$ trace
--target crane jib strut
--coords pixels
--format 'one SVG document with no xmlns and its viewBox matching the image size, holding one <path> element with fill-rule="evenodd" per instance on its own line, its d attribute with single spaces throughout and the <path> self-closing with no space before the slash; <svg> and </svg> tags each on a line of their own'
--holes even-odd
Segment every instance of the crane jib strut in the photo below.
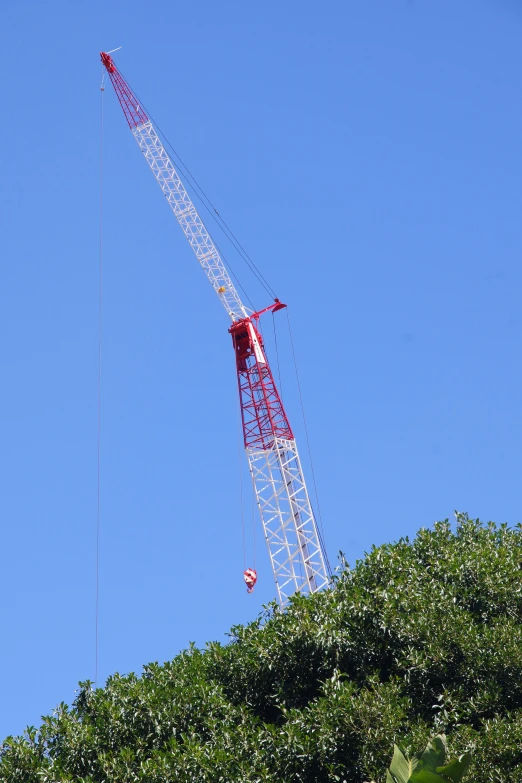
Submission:
<svg viewBox="0 0 522 783">
<path fill-rule="evenodd" d="M 258 328 L 259 319 L 265 312 L 275 312 L 287 306 L 277 299 L 268 307 L 253 313 L 244 306 L 214 243 L 142 105 L 117 69 L 110 54 L 101 52 L 101 57 L 130 128 L 143 154 L 207 277 L 232 322 L 230 329 L 235 356 L 245 449 L 274 576 L 279 603 L 283 605 L 294 592 L 313 593 L 327 586 L 329 582 L 329 569 L 308 493 L 294 436 L 270 368 L 262 336 Z"/>
</svg>

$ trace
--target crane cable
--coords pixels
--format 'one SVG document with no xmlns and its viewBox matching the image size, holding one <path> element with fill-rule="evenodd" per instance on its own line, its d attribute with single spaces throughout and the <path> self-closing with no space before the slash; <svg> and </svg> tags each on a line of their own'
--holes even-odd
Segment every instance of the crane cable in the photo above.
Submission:
<svg viewBox="0 0 522 783">
<path fill-rule="evenodd" d="M 252 524 L 253 546 L 253 551 L 254 571 L 257 568 L 256 563 L 257 548 L 256 533 L 256 525 L 255 510 L 256 494 L 254 484 L 252 480 Z"/>
<path fill-rule="evenodd" d="M 154 124 L 165 143 L 171 150 L 177 159 L 180 169 L 187 179 L 189 183 L 183 183 L 191 190 L 192 194 L 199 202 L 214 221 L 219 229 L 223 231 L 212 211 L 213 209 L 218 217 L 219 215 L 208 198 L 209 207 L 202 198 L 207 198 L 204 193 L 183 162 L 159 126 L 154 119 L 149 113 L 143 103 L 139 102 L 150 119 Z M 220 256 L 231 276 L 254 312 L 258 309 L 252 302 L 248 294 L 242 284 L 229 259 L 221 249 L 214 237 L 205 225 L 205 227 Z M 197 192 L 196 187 L 200 189 L 203 197 Z M 191 180 L 196 184 L 192 186 Z M 226 233 L 224 237 L 228 238 Z"/>
<path fill-rule="evenodd" d="M 243 472 L 242 468 L 243 464 L 241 449 L 241 435 L 242 427 L 241 414 L 239 411 L 238 424 L 238 456 L 239 478 L 240 502 L 240 513 L 241 519 L 242 539 L 243 561 L 243 570 L 245 571 L 247 567 L 246 564 L 246 554 L 245 531 L 244 499 L 243 492 Z"/>
<path fill-rule="evenodd" d="M 176 159 L 180 168 L 192 186 L 194 192 L 212 218 L 244 261 L 252 273 L 268 294 L 275 299 L 275 292 L 261 272 L 253 260 L 244 248 L 205 192 L 171 143 L 152 116 L 150 115 L 160 134 Z"/>
<path fill-rule="evenodd" d="M 97 686 L 98 678 L 99 632 L 99 571 L 101 488 L 101 399 L 102 357 L 102 345 L 103 259 L 103 102 L 105 73 L 102 68 L 102 77 L 100 89 L 100 144 L 99 167 L 99 275 L 98 298 L 98 357 L 97 380 L 97 503 L 96 526 L 95 565 L 95 673 L 94 682 Z"/>
<path fill-rule="evenodd" d="M 278 346 L 275 316 L 274 312 L 272 311 L 273 330 L 275 347 L 277 368 L 278 374 L 278 381 L 279 385 L 278 388 L 280 399 L 283 404 L 283 393 L 281 376 L 280 367 Z"/>
<path fill-rule="evenodd" d="M 243 474 L 243 463 L 242 420 L 241 413 L 239 410 L 238 423 L 238 456 L 239 478 L 240 508 L 242 536 L 243 564 L 244 571 L 247 571 L 247 560 L 246 555 L 247 551 L 246 540 L 245 507 L 245 498 Z M 255 513 L 255 501 L 256 495 L 252 471 L 250 470 L 252 481 L 252 520 L 251 518 L 252 532 L 253 568 L 256 571 L 256 563 L 257 547 L 256 536 Z"/>
<path fill-rule="evenodd" d="M 303 400 L 295 350 L 289 316 L 288 307 L 285 310 L 286 314 L 295 371 L 302 415 L 307 446 L 308 455 L 311 469 L 315 497 L 317 506 L 319 523 L 318 528 L 318 536 L 324 556 L 326 569 L 330 577 L 332 573 L 331 567 L 329 562 L 325 544 L 324 532 L 318 492 L 313 461 Z"/>
<path fill-rule="evenodd" d="M 261 272 L 253 260 L 244 248 L 205 192 L 169 140 L 145 105 L 130 86 L 122 71 L 120 70 L 121 75 L 127 83 L 139 102 L 139 104 L 153 123 L 176 159 L 185 176 L 190 182 L 195 193 L 206 210 L 239 254 L 258 281 L 272 298 L 276 298 L 275 292 Z M 240 285 L 244 294 L 244 289 Z"/>
<path fill-rule="evenodd" d="M 155 120 L 151 117 L 160 134 L 176 159 L 179 166 L 192 186 L 194 192 L 212 218 L 244 261 L 252 273 L 265 290 L 272 298 L 276 298 L 275 292 L 250 256 L 244 248 L 205 192 Z"/>
</svg>

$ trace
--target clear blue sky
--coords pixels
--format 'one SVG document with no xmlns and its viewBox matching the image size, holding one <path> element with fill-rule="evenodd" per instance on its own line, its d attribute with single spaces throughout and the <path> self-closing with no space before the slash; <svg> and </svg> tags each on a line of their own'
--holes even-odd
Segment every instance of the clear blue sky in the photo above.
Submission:
<svg viewBox="0 0 522 783">
<path fill-rule="evenodd" d="M 1 388 L 2 643 L 0 647 L 0 736 L 21 731 L 62 700 L 71 702 L 78 679 L 94 678 L 94 582 L 95 578 L 100 50 L 123 46 L 116 61 L 290 310 L 330 559 L 341 549 L 352 563 L 374 544 L 397 539 L 459 511 L 513 525 L 521 520 L 522 154 L 522 9 L 518 0 L 358 0 L 168 3 L 3 1 L 0 13 L 0 59 L 3 75 L 0 203 L 2 378 Z M 222 639 L 230 625 L 251 619 L 275 593 L 256 516 L 258 588 L 248 597 L 242 583 L 236 382 L 227 320 L 145 165 L 110 88 L 105 91 L 104 321 L 102 405 L 102 495 L 100 585 L 100 683 L 112 672 L 138 671 L 144 662 L 169 659 L 192 640 Z M 303 454 L 306 448 L 283 314 L 279 326 L 284 395 Z M 269 303 L 236 259 L 234 265 L 259 308 Z M 248 509 L 249 565 L 253 559 Z"/>
</svg>

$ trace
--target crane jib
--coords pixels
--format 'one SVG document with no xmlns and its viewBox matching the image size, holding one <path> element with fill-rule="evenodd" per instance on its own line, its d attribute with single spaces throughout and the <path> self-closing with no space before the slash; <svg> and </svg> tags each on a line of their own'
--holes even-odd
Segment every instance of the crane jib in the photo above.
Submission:
<svg viewBox="0 0 522 783">
<path fill-rule="evenodd" d="M 211 236 L 205 226 L 150 120 L 137 98 L 117 69 L 110 54 L 101 52 L 101 57 L 130 128 L 151 170 L 201 266 L 232 322 L 229 329 L 234 349 L 245 448 L 279 600 L 282 606 L 294 592 L 312 593 L 329 585 L 330 570 L 318 531 L 292 430 L 270 368 L 262 336 L 257 327 L 261 314 L 268 312 L 274 313 L 286 306 L 277 299 L 263 310 L 253 313 L 245 308 Z M 247 568 L 245 579 L 250 593 L 257 579 L 257 572 Z"/>
</svg>

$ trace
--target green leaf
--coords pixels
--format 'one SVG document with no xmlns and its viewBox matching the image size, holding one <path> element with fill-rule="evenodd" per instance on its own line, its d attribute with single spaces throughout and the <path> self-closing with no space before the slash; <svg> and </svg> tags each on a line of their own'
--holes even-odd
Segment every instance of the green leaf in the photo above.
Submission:
<svg viewBox="0 0 522 783">
<path fill-rule="evenodd" d="M 438 735 L 430 741 L 420 757 L 423 767 L 433 772 L 435 772 L 437 768 L 444 764 L 446 757 L 446 741 L 444 735 Z"/>
<path fill-rule="evenodd" d="M 466 753 L 458 759 L 454 760 L 443 767 L 439 767 L 435 770 L 453 783 L 460 783 L 467 772 L 471 763 L 471 757 L 469 753 Z"/>
<path fill-rule="evenodd" d="M 390 768 L 390 772 L 396 780 L 396 783 L 409 783 L 411 776 L 415 769 L 418 763 L 416 760 L 408 761 L 397 745 L 394 745 L 394 752 Z"/>
<path fill-rule="evenodd" d="M 410 779 L 410 783 L 445 783 L 445 779 L 436 773 L 426 769 L 421 769 L 413 774 Z"/>
</svg>

